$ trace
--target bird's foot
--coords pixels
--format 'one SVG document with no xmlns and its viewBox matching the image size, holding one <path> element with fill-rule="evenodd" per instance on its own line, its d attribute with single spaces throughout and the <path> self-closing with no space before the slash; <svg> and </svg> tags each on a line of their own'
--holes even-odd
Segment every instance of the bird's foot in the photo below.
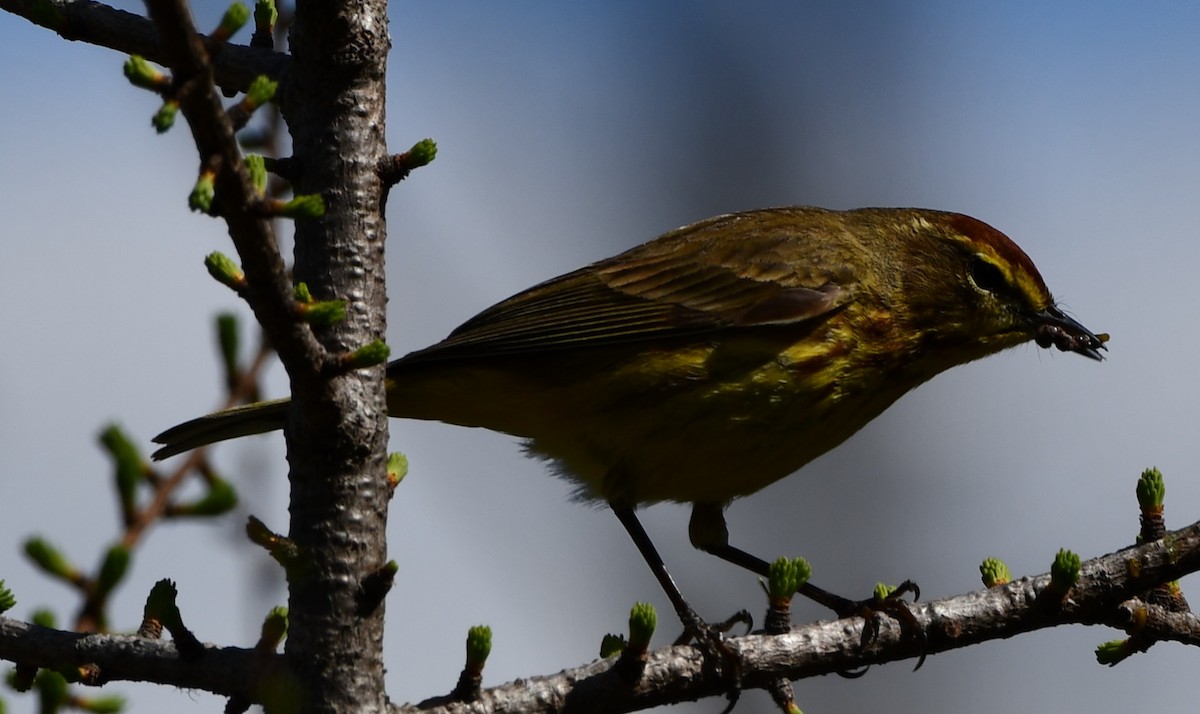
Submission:
<svg viewBox="0 0 1200 714">
<path fill-rule="evenodd" d="M 753 627 L 753 618 L 747 610 L 741 610 L 723 622 L 709 623 L 700 618 L 696 612 L 690 608 L 685 612 L 678 613 L 684 625 L 684 631 L 676 641 L 675 645 L 692 644 L 700 650 L 704 657 L 706 668 L 710 668 L 714 675 L 727 682 L 726 696 L 729 703 L 722 714 L 726 714 L 733 709 L 740 697 L 745 667 L 741 656 L 730 644 L 725 635 L 739 624 L 745 625 L 747 634 Z"/>
<path fill-rule="evenodd" d="M 834 596 L 837 601 L 834 610 L 842 618 L 856 616 L 862 617 L 864 621 L 862 640 L 864 645 L 878 636 L 880 616 L 890 616 L 900 624 L 902 633 L 905 637 L 915 639 L 921 653 L 913 671 L 920 669 L 926 658 L 926 633 L 919 627 L 915 616 L 904 596 L 911 593 L 915 602 L 919 599 L 920 591 L 919 586 L 911 580 L 907 580 L 896 587 L 880 586 L 873 597 L 860 601 L 853 601 Z M 848 678 L 857 678 L 866 673 L 869 666 L 859 670 L 839 672 L 841 676 Z"/>
</svg>

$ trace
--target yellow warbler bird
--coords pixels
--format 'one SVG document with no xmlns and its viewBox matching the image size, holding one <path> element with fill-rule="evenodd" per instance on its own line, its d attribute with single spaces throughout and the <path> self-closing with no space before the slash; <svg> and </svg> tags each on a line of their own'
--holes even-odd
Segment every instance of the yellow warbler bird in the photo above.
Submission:
<svg viewBox="0 0 1200 714">
<path fill-rule="evenodd" d="M 387 367 L 388 414 L 490 429 L 523 438 L 530 454 L 548 461 L 555 472 L 578 485 L 580 496 L 609 503 L 641 550 L 687 626 L 701 623 L 677 590 L 633 513 L 636 506 L 661 501 L 693 503 L 690 537 L 695 546 L 762 574 L 767 564 L 729 545 L 722 512 L 726 504 L 781 479 L 845 440 L 908 391 L 946 369 L 1031 340 L 1099 360 L 1107 336 L 1094 334 L 1059 309 L 1034 264 L 1018 246 L 997 230 L 966 215 L 928 210 L 877 208 L 843 211 L 793 206 L 719 216 L 680 228 L 629 251 L 535 286 L 481 312 L 439 343 L 391 362 Z M 223 411 L 179 425 L 156 437 L 161 458 L 220 440 L 284 427 L 286 399 Z"/>
</svg>

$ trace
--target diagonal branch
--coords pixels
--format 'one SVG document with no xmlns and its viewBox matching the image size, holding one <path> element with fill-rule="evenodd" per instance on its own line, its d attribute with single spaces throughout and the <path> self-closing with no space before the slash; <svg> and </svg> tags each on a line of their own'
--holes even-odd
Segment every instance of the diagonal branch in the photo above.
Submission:
<svg viewBox="0 0 1200 714">
<path fill-rule="evenodd" d="M 1200 619 L 1189 613 L 1171 613 L 1130 600 L 1156 586 L 1200 569 L 1200 521 L 1161 540 L 1129 548 L 1083 563 L 1080 579 L 1063 600 L 1048 591 L 1050 573 L 1022 579 L 1003 586 L 911 606 L 917 632 L 910 632 L 891 619 L 879 619 L 874 637 L 863 638 L 865 622 L 860 616 L 799 626 L 782 635 L 749 635 L 728 641 L 743 661 L 745 688 L 766 688 L 779 678 L 795 680 L 941 652 L 1065 624 L 1101 624 L 1137 632 L 1140 636 L 1200 645 Z M 527 678 L 483 691 L 478 702 L 450 702 L 444 697 L 395 708 L 395 712 L 468 712 L 531 711 L 554 712 L 630 711 L 723 694 L 729 685 L 705 667 L 700 651 L 690 646 L 673 646 L 649 654 L 641 679 L 630 687 L 611 658 L 543 677 Z"/>
<path fill-rule="evenodd" d="M 192 689 L 200 689 L 227 696 L 250 696 L 260 684 L 279 668 L 282 659 L 280 655 L 242 648 L 206 646 L 199 657 L 184 660 L 171 642 L 134 636 L 87 634 L 52 629 L 0 617 L 0 659 L 63 671 L 89 664 L 98 664 L 107 681 L 136 681 L 157 683 Z"/>
<path fill-rule="evenodd" d="M 0 0 L 0 8 L 56 32 L 65 39 L 84 42 L 116 50 L 123 53 L 140 55 L 160 64 L 169 64 L 157 30 L 149 19 L 90 0 Z M 268 50 L 228 44 L 214 60 L 215 82 L 227 92 L 244 91 L 255 77 L 264 75 L 277 80 L 287 72 L 291 61 L 288 55 Z"/>
<path fill-rule="evenodd" d="M 916 657 L 941 652 L 1065 624 L 1102 624 L 1136 631 L 1142 636 L 1200 646 L 1200 619 L 1188 613 L 1171 613 L 1130 600 L 1153 587 L 1200 569 L 1200 521 L 1161 539 L 1084 562 L 1079 580 L 1064 598 L 1050 596 L 1048 573 L 992 588 L 911 606 L 917 630 L 925 636 L 925 644 L 891 619 L 880 619 L 875 637 L 863 639 L 865 621 L 858 617 L 801 625 L 782 635 L 751 635 L 728 640 L 744 663 L 744 687 L 765 688 L 778 678 L 799 679 Z M 145 681 L 253 698 L 254 683 L 279 670 L 280 656 L 240 648 L 207 646 L 202 656 L 192 661 L 182 661 L 173 644 L 132 636 L 87 635 L 50 629 L 0 617 L 0 659 L 41 667 L 60 669 L 91 663 L 99 665 L 109 680 Z M 630 685 L 614 657 L 546 676 L 527 678 L 485 690 L 475 703 L 452 702 L 441 696 L 418 704 L 393 707 L 394 712 L 452 712 L 542 711 L 551 712 L 629 711 L 722 694 L 729 685 L 705 666 L 701 653 L 692 646 L 672 646 L 649 654 L 640 678 Z"/>
<path fill-rule="evenodd" d="M 204 42 L 195 30 L 186 6 L 173 0 L 150 0 L 148 6 L 161 34 L 165 64 L 171 68 L 181 86 L 178 98 L 203 163 L 214 162 L 217 166 L 215 185 L 221 208 L 220 213 L 241 258 L 247 279 L 246 299 L 294 382 L 312 384 L 318 380 L 326 353 L 315 339 L 309 327 L 295 318 L 291 282 L 268 219 L 255 209 L 259 198 L 244 167 L 234 132 L 213 82 L 213 68 Z"/>
</svg>

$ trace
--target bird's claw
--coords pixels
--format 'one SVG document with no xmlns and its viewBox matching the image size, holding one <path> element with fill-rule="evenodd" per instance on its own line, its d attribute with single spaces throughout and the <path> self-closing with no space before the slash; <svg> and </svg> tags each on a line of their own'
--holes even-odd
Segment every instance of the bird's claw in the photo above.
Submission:
<svg viewBox="0 0 1200 714">
<path fill-rule="evenodd" d="M 915 638 L 921 653 L 913 671 L 919 670 L 926 660 L 927 635 L 919 626 L 915 616 L 904 596 L 911 593 L 915 602 L 919 599 L 920 593 L 919 585 L 910 580 L 906 580 L 883 597 L 876 596 L 859 602 L 848 601 L 837 613 L 840 617 L 858 616 L 864 618 L 864 624 L 861 643 L 865 645 L 879 635 L 879 615 L 888 615 L 895 619 L 900 625 L 903 636 Z M 869 669 L 869 665 L 858 670 L 837 672 L 841 677 L 852 679 L 860 677 Z"/>
<path fill-rule="evenodd" d="M 730 646 L 725 634 L 739 624 L 747 625 L 747 634 L 753 626 L 753 618 L 747 610 L 741 610 L 723 622 L 712 624 L 706 622 L 693 612 L 680 613 L 684 626 L 684 631 L 675 642 L 676 646 L 691 643 L 700 650 L 704 657 L 706 667 L 711 667 L 715 675 L 728 681 L 726 696 L 729 702 L 722 714 L 730 712 L 739 700 L 741 692 L 745 667 L 740 653 Z"/>
</svg>

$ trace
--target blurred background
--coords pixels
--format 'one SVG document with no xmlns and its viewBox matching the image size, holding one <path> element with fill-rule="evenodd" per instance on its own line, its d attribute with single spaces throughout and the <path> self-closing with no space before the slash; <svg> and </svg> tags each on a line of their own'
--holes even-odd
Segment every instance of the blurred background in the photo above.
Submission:
<svg viewBox="0 0 1200 714">
<path fill-rule="evenodd" d="M 1108 360 L 1101 364 L 1029 345 L 952 371 L 912 393 L 839 449 L 727 511 L 733 542 L 762 556 L 805 555 L 815 567 L 814 582 L 847 596 L 865 597 L 877 581 L 917 580 L 927 600 L 980 588 L 977 566 L 987 556 L 1003 557 L 1017 576 L 1045 572 L 1060 546 L 1090 558 L 1130 544 L 1138 528 L 1133 484 L 1142 469 L 1155 464 L 1167 475 L 1167 525 L 1177 528 L 1200 518 L 1196 416 L 1197 229 L 1191 218 L 1200 190 L 1200 4 L 1155 2 L 927 2 L 394 3 L 387 134 L 395 152 L 428 135 L 438 140 L 439 158 L 392 192 L 389 207 L 390 342 L 396 355 L 434 342 L 481 309 L 525 287 L 711 214 L 783 204 L 915 206 L 967 212 L 1003 230 L 1028 252 L 1063 305 L 1091 329 L 1112 333 Z M 0 213 L 0 298 L 6 306 L 0 364 L 0 575 L 18 596 L 17 617 L 43 604 L 70 620 L 76 597 L 35 572 L 19 553 L 24 537 L 41 533 L 91 568 L 117 529 L 108 462 L 95 440 L 105 423 L 120 422 L 144 445 L 159 430 L 217 406 L 222 387 L 211 322 L 217 311 L 248 312 L 201 267 L 205 253 L 232 250 L 220 222 L 187 212 L 198 161 L 185 126 L 157 137 L 148 123 L 157 101 L 124 81 L 119 53 L 61 39 L 10 15 L 0 15 Z M 401 572 L 388 601 L 388 685 L 393 701 L 414 701 L 454 687 L 468 626 L 487 622 L 496 633 L 484 685 L 557 670 L 594 659 L 604 632 L 623 632 L 631 603 L 647 599 L 660 608 L 659 646 L 679 632 L 667 602 L 618 523 L 606 510 L 569 502 L 570 490 L 505 436 L 436 424 L 392 421 L 392 447 L 408 454 L 412 470 L 393 499 L 389 536 Z M 1070 626 L 934 656 L 915 674 L 910 661 L 874 668 L 858 681 L 827 677 L 796 683 L 797 702 L 805 712 L 1007 712 L 1017 705 L 1047 711 L 1195 711 L 1197 651 L 1165 643 L 1110 670 L 1095 663 L 1092 649 L 1122 632 Z M 286 532 L 287 501 L 282 438 L 269 436 L 222 445 L 212 459 L 241 489 L 241 510 L 215 523 L 168 523 L 151 534 L 113 606 L 116 629 L 135 630 L 149 586 L 161 577 L 177 580 L 184 616 L 202 641 L 249 646 L 267 609 L 286 600 L 280 571 L 241 535 L 247 512 Z M 689 547 L 686 508 L 667 504 L 643 511 L 643 521 L 694 606 L 712 620 L 764 602 L 754 578 Z M 118 682 L 135 711 L 221 712 L 223 701 L 207 694 Z M 201 28 L 213 27 L 225 4 L 205 1 L 195 7 Z M 750 691 L 740 711 L 769 711 L 769 698 Z M 276 366 L 265 381 L 271 397 L 284 394 L 286 382 Z M 829 617 L 817 607 L 798 602 L 796 621 Z M 34 702 L 7 694 L 12 711 L 30 711 Z M 1184 593 L 1200 601 L 1195 580 L 1183 581 Z M 678 711 L 716 711 L 710 700 Z"/>
</svg>

